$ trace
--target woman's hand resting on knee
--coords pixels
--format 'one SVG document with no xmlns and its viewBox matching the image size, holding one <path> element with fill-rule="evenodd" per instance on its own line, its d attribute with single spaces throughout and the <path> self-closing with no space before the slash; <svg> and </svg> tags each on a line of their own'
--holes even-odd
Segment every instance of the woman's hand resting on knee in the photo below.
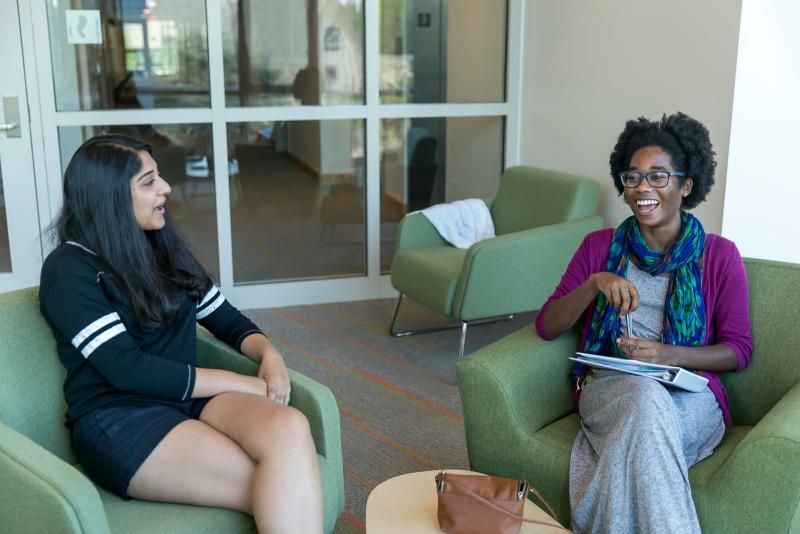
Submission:
<svg viewBox="0 0 800 534">
<path fill-rule="evenodd" d="M 282 357 L 278 351 L 273 349 L 272 351 L 268 351 L 263 355 L 257 375 L 266 382 L 268 398 L 283 405 L 287 405 L 289 401 L 291 386 L 287 370 Z"/>
<path fill-rule="evenodd" d="M 265 336 L 259 333 L 248 335 L 241 343 L 241 351 L 260 365 L 257 375 L 266 383 L 268 399 L 287 406 L 289 401 L 291 386 L 286 366 L 280 353 Z"/>
</svg>

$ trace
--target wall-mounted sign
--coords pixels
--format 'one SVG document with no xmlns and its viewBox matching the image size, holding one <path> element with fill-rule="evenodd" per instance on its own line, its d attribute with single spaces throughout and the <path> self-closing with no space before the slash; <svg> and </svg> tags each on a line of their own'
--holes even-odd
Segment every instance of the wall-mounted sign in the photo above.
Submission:
<svg viewBox="0 0 800 534">
<path fill-rule="evenodd" d="M 65 13 L 66 17 L 67 37 L 68 44 L 103 44 L 99 10 L 68 10 Z"/>
<path fill-rule="evenodd" d="M 427 28 L 431 26 L 431 13 L 417 13 L 417 26 L 423 28 Z"/>
<path fill-rule="evenodd" d="M 324 51 L 340 51 L 340 29 L 337 27 L 331 26 L 325 28 L 324 35 Z"/>
</svg>

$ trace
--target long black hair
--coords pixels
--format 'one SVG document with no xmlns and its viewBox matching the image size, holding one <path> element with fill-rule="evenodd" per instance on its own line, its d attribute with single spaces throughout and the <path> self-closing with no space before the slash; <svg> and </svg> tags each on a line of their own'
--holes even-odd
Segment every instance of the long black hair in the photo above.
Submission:
<svg viewBox="0 0 800 534">
<path fill-rule="evenodd" d="M 95 252 L 107 265 L 130 300 L 133 313 L 144 328 L 157 328 L 171 321 L 176 317 L 187 294 L 194 300 L 200 299 L 212 283 L 209 275 L 190 251 L 185 241 L 176 231 L 169 212 L 165 211 L 165 226 L 159 230 L 143 230 L 135 219 L 132 203 L 130 179 L 142 169 L 141 152 L 152 152 L 150 145 L 120 134 L 94 136 L 80 146 L 69 163 L 64 175 L 62 208 L 54 226 L 58 244 L 73 241 Z"/>
<path fill-rule="evenodd" d="M 609 163 L 613 182 L 620 195 L 624 190 L 618 179 L 618 173 L 629 168 L 630 161 L 635 151 L 646 146 L 658 146 L 670 156 L 673 167 L 678 171 L 687 173 L 687 177 L 692 178 L 693 186 L 689 195 L 682 200 L 682 208 L 692 209 L 705 200 L 714 183 L 714 172 L 717 165 L 708 130 L 703 124 L 683 113 L 679 112 L 669 116 L 663 115 L 660 121 L 651 121 L 643 117 L 627 122 L 611 154 Z"/>
</svg>

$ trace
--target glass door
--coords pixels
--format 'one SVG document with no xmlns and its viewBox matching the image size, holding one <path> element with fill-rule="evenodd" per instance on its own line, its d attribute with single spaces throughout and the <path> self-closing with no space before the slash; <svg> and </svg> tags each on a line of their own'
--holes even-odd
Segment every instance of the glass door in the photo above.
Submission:
<svg viewBox="0 0 800 534">
<path fill-rule="evenodd" d="M 434 204 L 471 196 L 494 196 L 503 166 L 516 163 L 518 68 L 520 43 L 521 0 L 295 0 L 35 0 L 30 3 L 31 44 L 36 50 L 47 178 L 50 218 L 58 211 L 63 169 L 79 143 L 99 133 L 122 132 L 152 144 L 155 158 L 173 189 L 168 206 L 179 228 L 228 297 L 243 309 L 392 296 L 388 273 L 398 224 L 406 213 Z"/>
<path fill-rule="evenodd" d="M 41 246 L 39 238 L 39 224 L 31 147 L 30 121 L 29 120 L 20 32 L 20 23 L 16 2 L 0 2 L 0 48 L 3 54 L 3 75 L 0 79 L 0 292 L 37 285 L 41 260 Z"/>
</svg>

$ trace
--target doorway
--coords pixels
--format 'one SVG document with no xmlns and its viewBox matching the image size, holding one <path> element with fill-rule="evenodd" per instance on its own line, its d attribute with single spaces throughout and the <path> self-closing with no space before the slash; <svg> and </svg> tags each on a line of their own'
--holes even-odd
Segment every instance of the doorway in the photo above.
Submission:
<svg viewBox="0 0 800 534">
<path fill-rule="evenodd" d="M 28 115 L 25 66 L 23 60 L 19 15 L 16 2 L 0 2 L 0 48 L 3 52 L 3 75 L 0 79 L 0 292 L 37 285 L 42 252 L 39 236 L 39 222 L 31 143 L 30 121 Z"/>
</svg>

